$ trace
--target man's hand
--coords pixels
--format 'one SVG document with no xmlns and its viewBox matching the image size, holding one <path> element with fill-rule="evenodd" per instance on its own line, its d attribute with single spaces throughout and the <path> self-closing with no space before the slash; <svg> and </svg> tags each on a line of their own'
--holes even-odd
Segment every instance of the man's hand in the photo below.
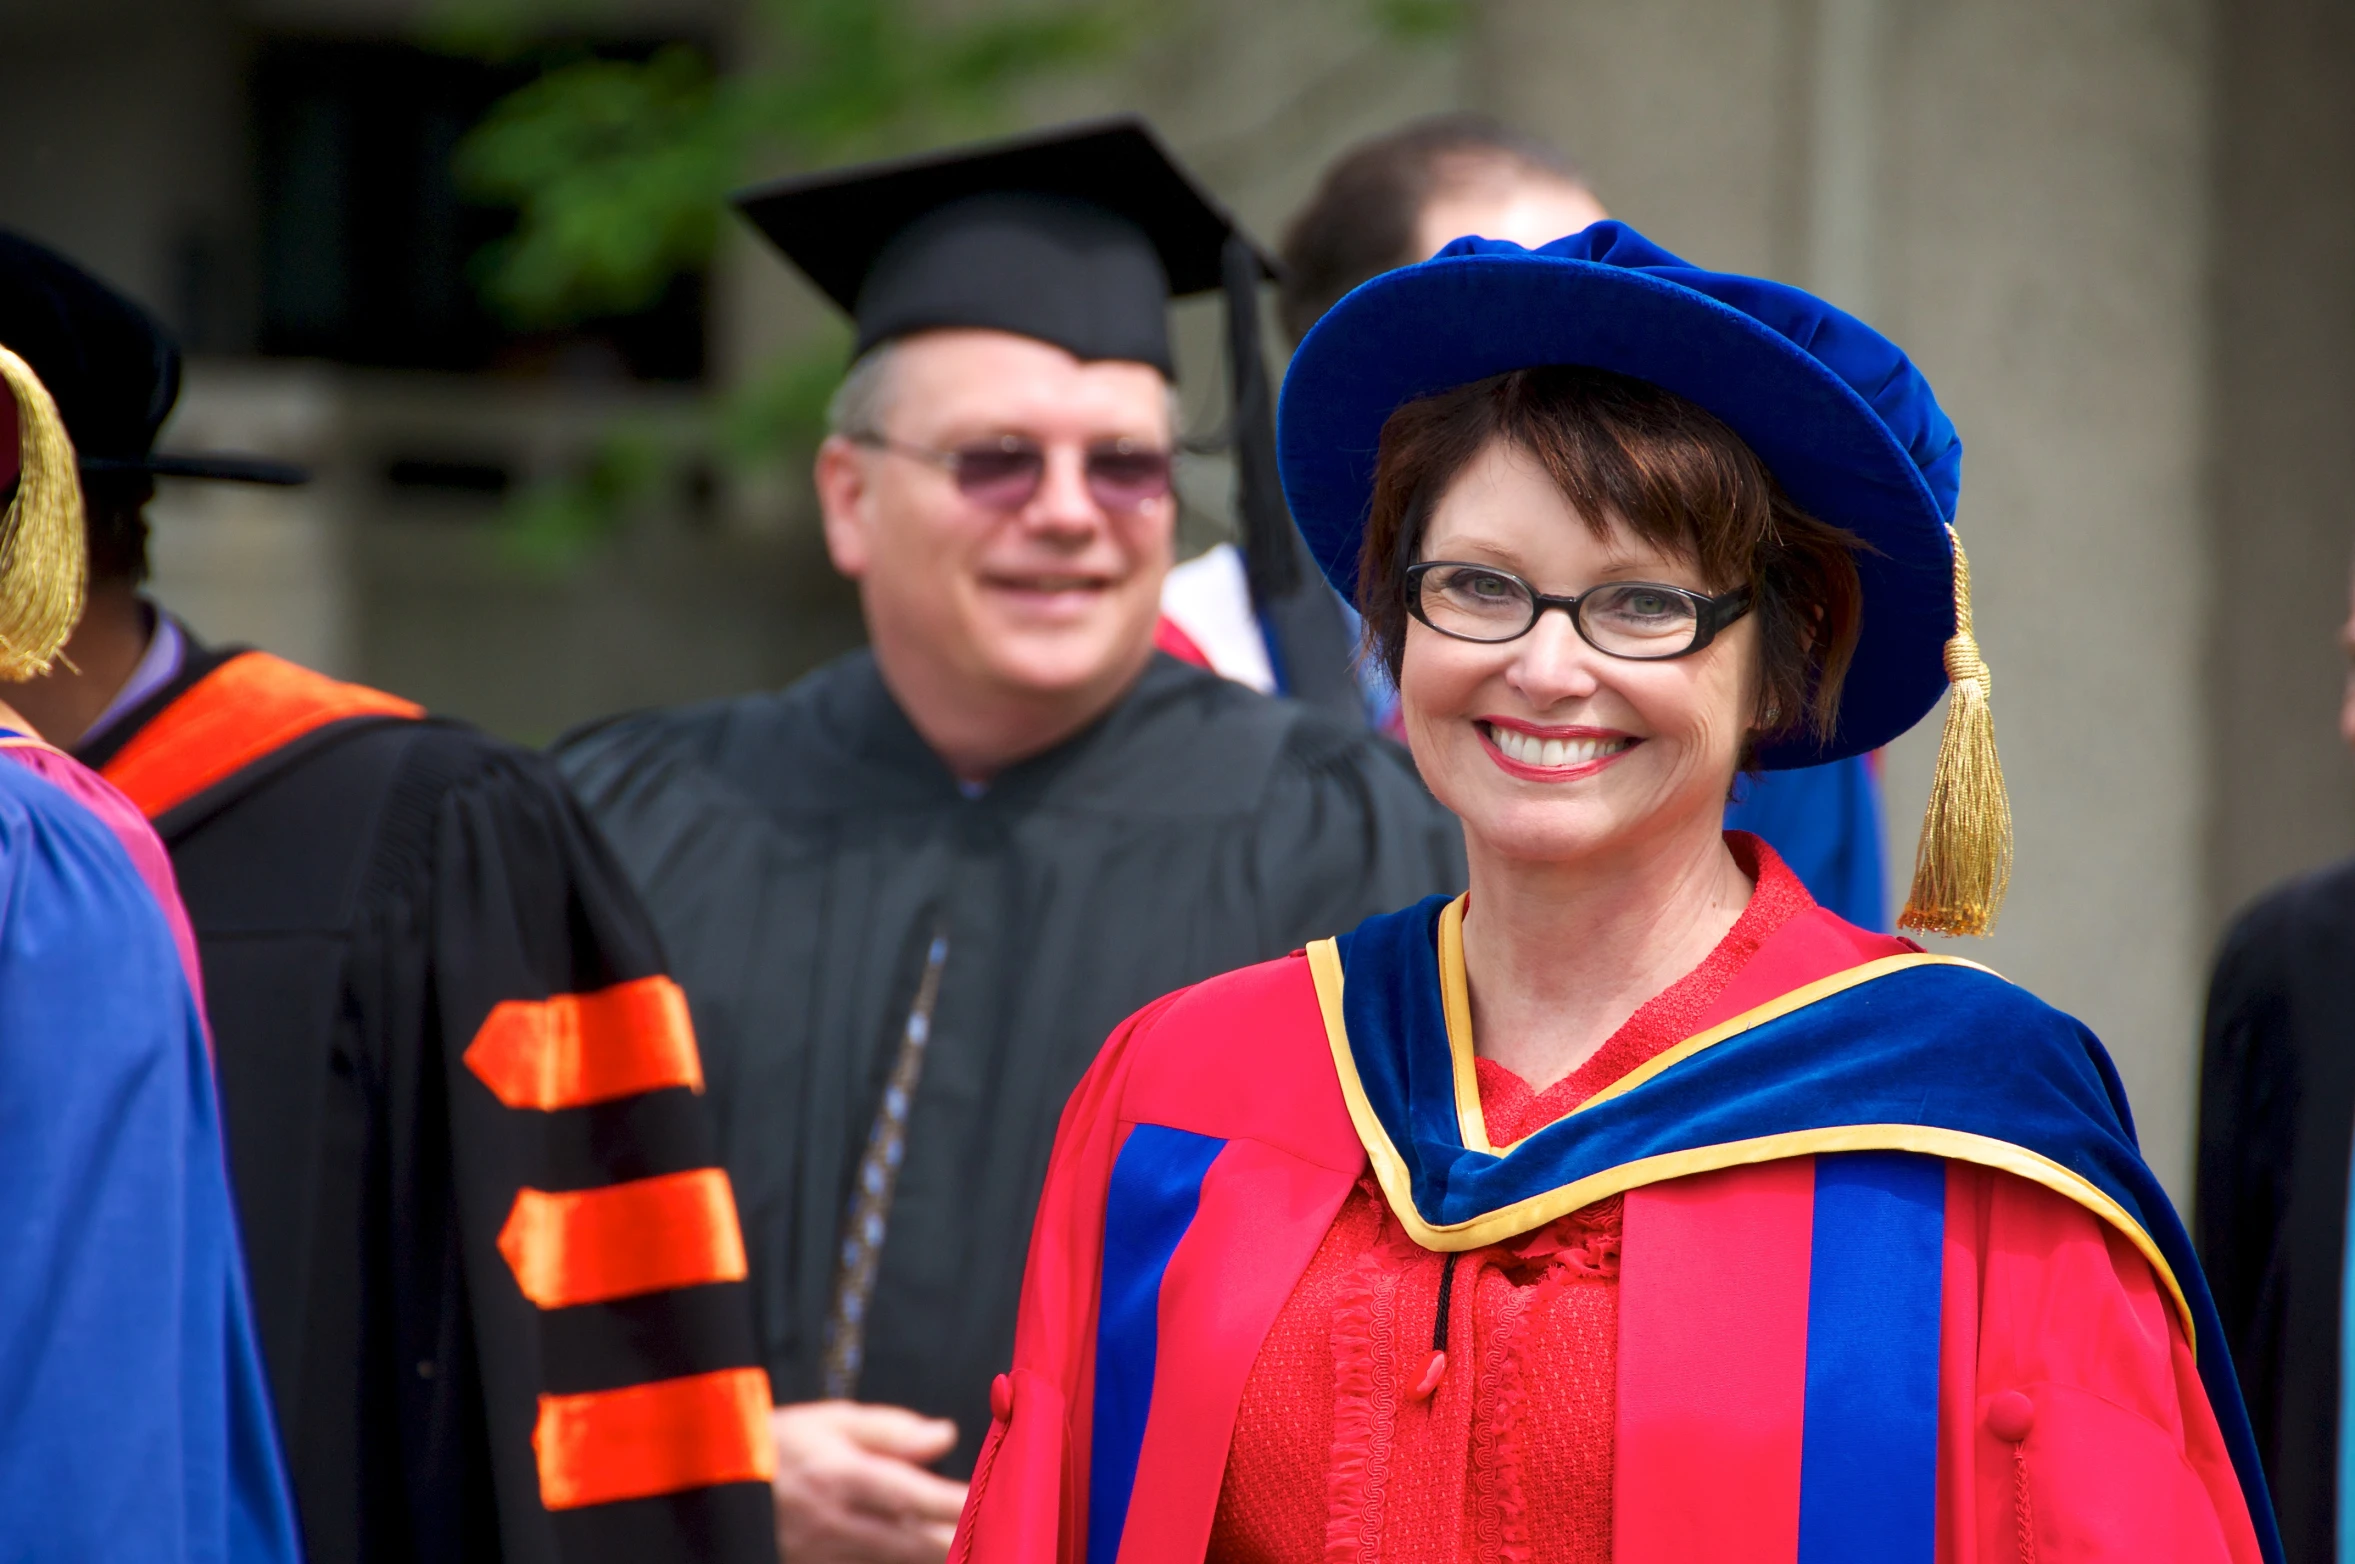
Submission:
<svg viewBox="0 0 2355 1564">
<path fill-rule="evenodd" d="M 890 1406 L 828 1401 L 779 1406 L 771 1415 L 777 1465 L 773 1484 L 778 1542 L 785 1564 L 942 1564 L 965 1499 L 966 1486 L 922 1469 L 955 1447 L 956 1425 Z"/>
</svg>

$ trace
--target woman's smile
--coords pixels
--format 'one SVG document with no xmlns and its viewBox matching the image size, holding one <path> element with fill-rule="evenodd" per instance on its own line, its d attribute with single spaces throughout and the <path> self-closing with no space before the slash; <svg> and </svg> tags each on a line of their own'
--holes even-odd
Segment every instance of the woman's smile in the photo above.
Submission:
<svg viewBox="0 0 2355 1564">
<path fill-rule="evenodd" d="M 1593 776 L 1643 741 L 1625 732 L 1591 727 L 1545 727 L 1509 718 L 1485 717 L 1474 723 L 1492 760 L 1508 774 L 1528 780 L 1557 783 Z"/>
</svg>

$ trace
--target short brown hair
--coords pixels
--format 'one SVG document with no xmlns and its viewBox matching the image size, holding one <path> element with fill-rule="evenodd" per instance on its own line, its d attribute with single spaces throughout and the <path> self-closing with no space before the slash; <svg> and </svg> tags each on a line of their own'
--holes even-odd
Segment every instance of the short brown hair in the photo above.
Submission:
<svg viewBox="0 0 2355 1564">
<path fill-rule="evenodd" d="M 1399 677 L 1406 638 L 1405 570 L 1418 559 L 1432 511 L 1461 471 L 1500 439 L 1535 460 L 1598 534 L 1614 519 L 1656 549 L 1693 562 L 1713 593 L 1749 587 L 1760 632 L 1760 677 L 1761 741 L 1810 731 L 1820 740 L 1835 730 L 1841 686 L 1860 633 L 1861 589 L 1854 554 L 1861 541 L 1798 508 L 1750 446 L 1706 409 L 1647 382 L 1587 366 L 1551 366 L 1516 371 L 1412 402 L 1392 414 L 1381 433 L 1371 514 L 1361 551 L 1357 587 L 1368 649 Z"/>
<path fill-rule="evenodd" d="M 1502 165 L 1586 189 L 1585 178 L 1574 164 L 1547 144 L 1486 116 L 1466 112 L 1431 115 L 1350 148 L 1327 170 L 1313 196 L 1287 228 L 1281 251 L 1285 271 L 1279 289 L 1279 317 L 1294 343 L 1347 292 L 1376 275 L 1421 259 L 1415 251 L 1416 228 L 1426 203 L 1467 163 Z"/>
</svg>

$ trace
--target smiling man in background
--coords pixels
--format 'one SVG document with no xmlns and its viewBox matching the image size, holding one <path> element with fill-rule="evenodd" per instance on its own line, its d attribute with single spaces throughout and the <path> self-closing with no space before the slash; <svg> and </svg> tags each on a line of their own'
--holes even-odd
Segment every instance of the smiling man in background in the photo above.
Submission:
<svg viewBox="0 0 2355 1564">
<path fill-rule="evenodd" d="M 1008 1359 L 1025 1244 L 1061 1105 L 1113 1026 L 1160 994 L 1462 882 L 1460 837 L 1397 751 L 1347 714 L 1266 698 L 1153 650 L 1176 513 L 1168 297 L 1224 288 L 1246 326 L 1262 261 L 1137 121 L 1115 121 L 908 163 L 822 175 L 750 197 L 747 215 L 857 322 L 857 349 L 814 474 L 832 561 L 858 584 L 871 645 L 780 692 L 622 719 L 569 740 L 560 757 L 646 897 L 692 1004 L 745 1224 L 777 1412 L 779 1537 L 793 1563 L 941 1558 Z M 1264 515 L 1274 479 L 1263 368 L 1248 328 L 1236 359 L 1244 513 Z M 1266 557 L 1298 546 L 1287 522 L 1255 541 Z"/>
</svg>

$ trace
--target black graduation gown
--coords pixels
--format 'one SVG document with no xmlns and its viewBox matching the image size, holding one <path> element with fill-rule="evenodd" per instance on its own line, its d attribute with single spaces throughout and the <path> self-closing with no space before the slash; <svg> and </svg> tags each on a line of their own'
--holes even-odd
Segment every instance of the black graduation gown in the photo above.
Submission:
<svg viewBox="0 0 2355 1564">
<path fill-rule="evenodd" d="M 2355 1147 L 2355 861 L 2291 881 L 2240 916 L 2223 943 L 2209 992 L 2202 1072 L 2194 1235 L 2243 1389 L 2292 1564 L 2326 1564 L 2336 1558 L 2336 1471 L 2340 1384 L 2340 1330 L 2351 1147 Z"/>
<path fill-rule="evenodd" d="M 934 934 L 948 950 L 867 1325 L 857 1396 L 956 1419 L 962 1440 L 943 1470 L 965 1475 L 987 1429 L 989 1382 L 1010 1360 L 1021 1267 L 1061 1105 L 1115 1024 L 1156 996 L 1464 882 L 1460 828 L 1426 793 L 1402 750 L 1352 724 L 1250 691 L 1160 655 L 1121 703 L 1087 732 L 966 797 L 891 699 L 870 654 L 860 651 L 779 692 L 616 720 L 567 739 L 558 756 L 644 895 L 692 1004 L 750 1248 L 762 1343 L 780 1403 L 817 1396 L 842 1218 Z"/>
<path fill-rule="evenodd" d="M 496 1005 L 603 991 L 663 972 L 654 934 L 609 854 L 546 759 L 449 722 L 364 713 L 327 720 L 276 746 L 263 725 L 288 715 L 207 681 L 237 656 L 193 643 L 182 675 L 81 754 L 150 808 L 159 750 L 199 766 L 242 745 L 264 753 L 151 817 L 169 851 L 200 948 L 233 1177 L 261 1341 L 311 1564 L 348 1560 L 553 1560 L 774 1559 L 769 1493 L 757 1480 L 556 1511 L 544 1507 L 532 1440 L 541 1400 L 756 1365 L 746 1284 L 726 1281 L 544 1311 L 526 1299 L 497 1242 L 521 1189 L 589 1190 L 713 1163 L 708 1107 L 683 1086 L 552 1111 L 507 1107 L 461 1060 Z M 357 689 L 248 652 L 316 718 Z"/>
</svg>

